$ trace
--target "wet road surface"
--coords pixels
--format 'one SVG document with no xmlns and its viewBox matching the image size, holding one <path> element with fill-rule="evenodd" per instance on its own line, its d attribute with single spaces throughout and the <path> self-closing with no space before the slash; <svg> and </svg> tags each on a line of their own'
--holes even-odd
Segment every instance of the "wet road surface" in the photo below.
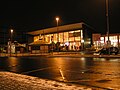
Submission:
<svg viewBox="0 0 120 90">
<path fill-rule="evenodd" d="M 37 77 L 43 78 L 50 79 L 58 81 L 68 82 L 72 83 L 85 85 L 94 87 L 98 87 L 102 89 L 114 89 L 119 90 L 120 88 L 120 59 L 118 58 L 89 58 L 65 57 L 61 57 L 49 56 L 47 57 L 0 57 L 0 70 L 3 71 L 8 71 L 16 73 L 24 74 Z"/>
</svg>

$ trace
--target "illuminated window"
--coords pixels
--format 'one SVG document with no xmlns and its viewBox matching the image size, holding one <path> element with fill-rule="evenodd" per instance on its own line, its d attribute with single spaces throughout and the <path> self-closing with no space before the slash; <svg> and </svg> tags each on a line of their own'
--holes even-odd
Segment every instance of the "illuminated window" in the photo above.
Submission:
<svg viewBox="0 0 120 90">
<path fill-rule="evenodd" d="M 108 37 L 105 37 L 105 42 L 109 41 L 108 40 Z"/>
<path fill-rule="evenodd" d="M 45 41 L 48 42 L 48 35 L 45 35 Z"/>
<path fill-rule="evenodd" d="M 119 43 L 120 41 L 120 35 L 119 37 Z"/>
<path fill-rule="evenodd" d="M 47 43 L 48 41 L 50 44 L 50 35 L 45 35 L 45 39 Z"/>
<path fill-rule="evenodd" d="M 64 42 L 68 42 L 68 32 L 64 32 Z"/>
<path fill-rule="evenodd" d="M 116 46 L 117 46 L 117 42 L 118 42 L 117 36 L 109 36 L 110 42 L 111 40 L 111 45 Z M 105 37 L 105 41 L 109 40 L 108 39 L 108 37 Z"/>
<path fill-rule="evenodd" d="M 74 37 L 70 37 L 69 40 L 70 41 L 74 41 Z"/>
<path fill-rule="evenodd" d="M 34 36 L 34 42 L 39 40 L 39 36 Z"/>
<path fill-rule="evenodd" d="M 79 37 L 75 37 L 75 41 L 81 41 L 80 36 Z"/>
<path fill-rule="evenodd" d="M 117 36 L 110 36 L 110 40 L 113 42 L 117 42 Z"/>
<path fill-rule="evenodd" d="M 75 32 L 80 32 L 80 30 L 76 30 Z"/>
<path fill-rule="evenodd" d="M 57 34 L 55 34 L 53 35 L 54 41 L 56 44 L 57 42 Z"/>
<path fill-rule="evenodd" d="M 104 37 L 100 37 L 100 40 L 103 41 L 104 41 Z"/>
<path fill-rule="evenodd" d="M 70 51 L 71 50 L 77 51 L 80 50 L 80 42 L 70 42 L 69 47 Z"/>
<path fill-rule="evenodd" d="M 69 37 L 74 37 L 74 31 L 70 31 L 69 33 Z"/>
<path fill-rule="evenodd" d="M 69 41 L 74 41 L 75 40 L 74 35 L 74 31 L 70 31 L 69 34 Z"/>
<path fill-rule="evenodd" d="M 80 30 L 76 30 L 75 32 L 74 30 L 74 37 L 80 37 L 81 35 Z"/>
<path fill-rule="evenodd" d="M 59 33 L 59 41 L 62 42 L 63 42 L 63 33 Z"/>
<path fill-rule="evenodd" d="M 104 37 L 100 37 L 100 43 L 104 45 Z"/>
<path fill-rule="evenodd" d="M 110 35 L 111 45 L 116 46 L 117 46 L 117 41 L 118 43 L 117 36 L 111 36 Z"/>
<path fill-rule="evenodd" d="M 80 46 L 81 46 L 80 42 L 76 42 L 76 50 L 80 50 Z"/>
<path fill-rule="evenodd" d="M 49 43 L 51 43 L 52 42 L 54 38 L 53 39 L 53 34 L 49 34 L 49 40 L 50 38 Z"/>
<path fill-rule="evenodd" d="M 81 39 L 83 39 L 83 30 L 79 30 L 81 31 Z"/>
</svg>

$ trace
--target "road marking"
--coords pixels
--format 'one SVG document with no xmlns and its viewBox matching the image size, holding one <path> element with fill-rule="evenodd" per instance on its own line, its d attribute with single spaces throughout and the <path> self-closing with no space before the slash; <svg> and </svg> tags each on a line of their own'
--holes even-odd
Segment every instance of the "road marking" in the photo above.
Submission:
<svg viewBox="0 0 120 90">
<path fill-rule="evenodd" d="M 61 68 L 59 66 L 59 70 L 62 78 L 65 83 L 67 81 L 66 78 L 65 78 Z"/>
</svg>

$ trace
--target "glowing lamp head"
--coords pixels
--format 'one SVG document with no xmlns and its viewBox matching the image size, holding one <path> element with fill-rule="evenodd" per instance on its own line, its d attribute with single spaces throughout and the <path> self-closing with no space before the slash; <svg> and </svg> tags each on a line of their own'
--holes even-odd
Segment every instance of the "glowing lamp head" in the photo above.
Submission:
<svg viewBox="0 0 120 90">
<path fill-rule="evenodd" d="M 11 33 L 13 33 L 13 29 L 11 29 Z"/>
<path fill-rule="evenodd" d="M 59 17 L 56 17 L 56 21 L 59 21 Z"/>
</svg>

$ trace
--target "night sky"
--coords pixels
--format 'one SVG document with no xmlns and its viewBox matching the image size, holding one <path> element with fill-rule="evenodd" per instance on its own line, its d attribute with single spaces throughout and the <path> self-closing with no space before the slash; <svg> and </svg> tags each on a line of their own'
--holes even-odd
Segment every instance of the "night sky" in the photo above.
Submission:
<svg viewBox="0 0 120 90">
<path fill-rule="evenodd" d="M 97 31 L 98 31 L 102 33 L 106 33 L 106 25 L 105 6 L 105 0 L 1 0 L 0 3 L 0 30 L 2 31 L 7 30 L 4 32 L 6 32 L 11 28 L 13 28 L 15 32 L 26 32 L 41 29 L 51 27 L 57 26 L 56 25 L 55 17 L 58 16 L 60 17 L 60 21 L 59 25 L 71 24 L 72 23 L 84 22 L 89 25 Z M 120 0 L 109 0 L 109 6 L 110 24 L 110 33 L 120 33 L 120 28 L 119 30 L 120 22 Z"/>
</svg>

